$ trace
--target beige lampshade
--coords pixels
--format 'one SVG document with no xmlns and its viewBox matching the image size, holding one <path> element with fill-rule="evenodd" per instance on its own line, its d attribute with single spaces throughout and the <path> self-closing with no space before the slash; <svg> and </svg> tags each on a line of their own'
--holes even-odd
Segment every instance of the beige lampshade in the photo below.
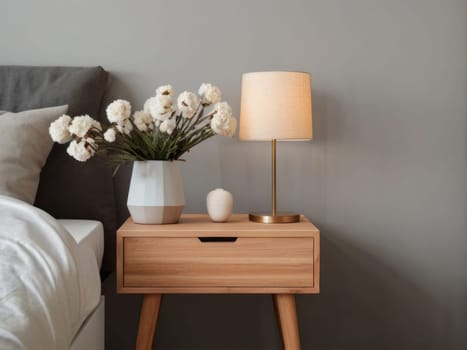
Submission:
<svg viewBox="0 0 467 350">
<path fill-rule="evenodd" d="M 243 74 L 242 81 L 241 104 L 239 135 L 239 140 L 310 140 L 312 136 L 312 110 L 311 87 L 311 74 L 304 72 L 256 72 Z"/>
</svg>

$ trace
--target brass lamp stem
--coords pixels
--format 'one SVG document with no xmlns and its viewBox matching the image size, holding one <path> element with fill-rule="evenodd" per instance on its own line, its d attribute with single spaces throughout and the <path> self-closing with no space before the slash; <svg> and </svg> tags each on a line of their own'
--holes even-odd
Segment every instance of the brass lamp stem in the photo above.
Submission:
<svg viewBox="0 0 467 350">
<path fill-rule="evenodd" d="M 276 139 L 272 139 L 272 216 L 276 216 Z"/>
<path fill-rule="evenodd" d="M 267 224 L 284 223 L 292 223 L 300 221 L 300 215 L 295 213 L 277 212 L 276 207 L 276 195 L 277 197 L 276 188 L 276 139 L 272 139 L 272 213 L 270 212 L 266 214 L 258 213 L 249 213 L 249 219 L 254 222 Z"/>
</svg>

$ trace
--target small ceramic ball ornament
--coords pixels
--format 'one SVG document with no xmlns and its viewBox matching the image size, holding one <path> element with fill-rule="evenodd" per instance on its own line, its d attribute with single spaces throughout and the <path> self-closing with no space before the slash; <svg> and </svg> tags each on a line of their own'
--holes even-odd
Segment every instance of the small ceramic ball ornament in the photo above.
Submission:
<svg viewBox="0 0 467 350">
<path fill-rule="evenodd" d="M 223 189 L 219 188 L 209 192 L 207 196 L 207 208 L 208 214 L 212 221 L 217 222 L 223 222 L 227 221 L 230 217 L 232 213 L 233 205 L 233 198 L 231 193 Z"/>
</svg>

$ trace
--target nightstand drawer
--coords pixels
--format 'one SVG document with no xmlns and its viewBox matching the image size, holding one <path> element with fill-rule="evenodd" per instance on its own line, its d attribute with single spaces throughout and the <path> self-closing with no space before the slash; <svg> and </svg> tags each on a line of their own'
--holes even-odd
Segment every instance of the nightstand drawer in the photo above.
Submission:
<svg viewBox="0 0 467 350">
<path fill-rule="evenodd" d="M 217 237 L 179 237 L 175 238 L 167 237 L 124 237 L 123 242 L 123 288 L 211 288 L 215 287 L 240 288 L 314 288 L 314 237 L 280 237 L 276 238 L 262 237 Z"/>
</svg>

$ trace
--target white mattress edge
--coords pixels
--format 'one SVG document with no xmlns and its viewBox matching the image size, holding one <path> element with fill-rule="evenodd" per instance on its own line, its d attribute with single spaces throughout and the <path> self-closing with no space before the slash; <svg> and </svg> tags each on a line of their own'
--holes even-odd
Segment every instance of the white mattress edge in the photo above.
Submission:
<svg viewBox="0 0 467 350">
<path fill-rule="evenodd" d="M 101 222 L 94 220 L 68 219 L 58 219 L 57 221 L 65 228 L 80 246 L 86 247 L 92 251 L 95 256 L 99 269 L 102 265 L 102 262 L 104 250 L 104 230 L 103 225 Z"/>
</svg>

